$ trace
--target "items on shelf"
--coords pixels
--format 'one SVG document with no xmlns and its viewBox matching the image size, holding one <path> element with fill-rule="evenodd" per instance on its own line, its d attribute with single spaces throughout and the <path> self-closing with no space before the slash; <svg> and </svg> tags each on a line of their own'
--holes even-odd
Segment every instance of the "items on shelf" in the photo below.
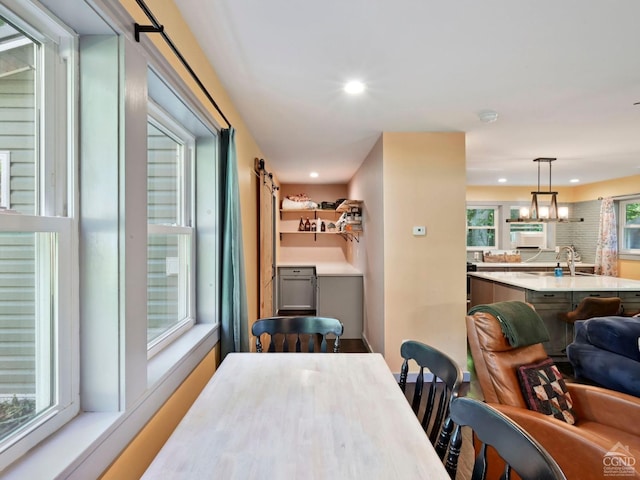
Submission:
<svg viewBox="0 0 640 480">
<path fill-rule="evenodd" d="M 305 223 L 302 216 L 300 218 L 299 228 L 298 226 L 298 231 L 304 231 L 305 229 Z"/>
</svg>

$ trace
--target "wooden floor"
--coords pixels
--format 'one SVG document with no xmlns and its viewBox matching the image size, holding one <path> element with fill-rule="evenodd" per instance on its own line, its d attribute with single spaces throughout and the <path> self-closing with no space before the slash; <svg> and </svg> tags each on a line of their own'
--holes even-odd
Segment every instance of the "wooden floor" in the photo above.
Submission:
<svg viewBox="0 0 640 480">
<path fill-rule="evenodd" d="M 340 353 L 369 353 L 369 351 L 366 347 L 364 343 L 361 339 L 340 339 Z"/>
</svg>

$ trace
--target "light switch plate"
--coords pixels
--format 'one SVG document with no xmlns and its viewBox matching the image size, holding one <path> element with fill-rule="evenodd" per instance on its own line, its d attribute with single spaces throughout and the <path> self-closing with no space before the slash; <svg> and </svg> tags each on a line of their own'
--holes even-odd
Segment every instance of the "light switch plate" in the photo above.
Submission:
<svg viewBox="0 0 640 480">
<path fill-rule="evenodd" d="M 426 227 L 424 226 L 414 226 L 413 229 L 413 235 L 418 236 L 422 236 L 426 235 Z"/>
</svg>

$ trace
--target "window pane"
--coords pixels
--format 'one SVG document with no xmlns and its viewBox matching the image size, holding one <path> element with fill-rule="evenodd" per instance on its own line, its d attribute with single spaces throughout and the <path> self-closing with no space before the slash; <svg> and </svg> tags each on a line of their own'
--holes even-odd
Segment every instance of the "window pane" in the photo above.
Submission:
<svg viewBox="0 0 640 480">
<path fill-rule="evenodd" d="M 56 234 L 44 233 L 13 233 L 0 233 L 0 330 L 2 337 L 0 344 L 0 363 L 2 367 L 0 374 L 0 439 L 4 439 L 53 405 L 53 385 L 52 336 L 53 315 L 52 294 L 55 290 L 53 284 L 55 265 Z"/>
<path fill-rule="evenodd" d="M 469 229 L 467 233 L 467 246 L 470 247 L 485 246 L 492 247 L 496 245 L 495 240 L 495 229 Z"/>
<path fill-rule="evenodd" d="M 11 26 L 4 18 L 0 18 L 0 151 L 11 152 L 11 161 L 7 168 L 10 172 L 3 172 L 3 175 L 10 175 L 8 188 L 9 192 L 1 192 L 10 199 L 10 205 L 3 205 L 26 214 L 35 214 L 37 201 L 36 190 L 36 157 L 38 148 L 36 133 L 36 119 L 38 110 L 36 84 L 38 76 L 37 53 L 40 47 L 22 33 Z"/>
<path fill-rule="evenodd" d="M 182 323 L 189 315 L 188 295 L 191 248 L 191 234 L 152 234 L 148 236 L 149 241 L 148 252 L 148 342 L 151 342 Z"/>
<path fill-rule="evenodd" d="M 640 228 L 625 228 L 624 233 L 624 245 L 626 249 L 640 250 Z"/>
<path fill-rule="evenodd" d="M 640 203 L 629 203 L 625 205 L 625 224 L 640 225 Z"/>
<path fill-rule="evenodd" d="M 467 209 L 467 226 L 495 226 L 495 209 Z"/>
<path fill-rule="evenodd" d="M 180 212 L 181 204 L 180 197 L 182 193 L 180 186 L 183 150 L 183 146 L 148 122 L 148 222 L 152 224 L 158 224 L 177 225 L 181 224 L 181 216 Z"/>
</svg>

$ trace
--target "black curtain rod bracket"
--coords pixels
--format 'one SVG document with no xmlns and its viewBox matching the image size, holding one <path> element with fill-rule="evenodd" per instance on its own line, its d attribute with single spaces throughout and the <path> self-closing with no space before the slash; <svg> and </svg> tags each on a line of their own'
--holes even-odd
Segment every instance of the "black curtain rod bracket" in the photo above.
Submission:
<svg viewBox="0 0 640 480">
<path fill-rule="evenodd" d="M 156 33 L 160 33 L 166 43 L 187 70 L 193 79 L 197 84 L 215 109 L 226 123 L 229 128 L 233 127 L 213 98 L 198 76 L 190 65 L 164 30 L 164 26 L 160 25 L 156 18 L 143 0 L 136 0 L 138 5 L 152 24 L 144 26 L 135 23 L 135 38 L 138 43 L 140 32 Z"/>
<path fill-rule="evenodd" d="M 135 29 L 134 33 L 136 42 L 140 42 L 140 32 L 147 33 L 164 33 L 164 27 L 165 26 L 161 25 L 157 27 L 153 25 L 141 25 L 137 23 L 134 23 L 134 27 Z"/>
</svg>

